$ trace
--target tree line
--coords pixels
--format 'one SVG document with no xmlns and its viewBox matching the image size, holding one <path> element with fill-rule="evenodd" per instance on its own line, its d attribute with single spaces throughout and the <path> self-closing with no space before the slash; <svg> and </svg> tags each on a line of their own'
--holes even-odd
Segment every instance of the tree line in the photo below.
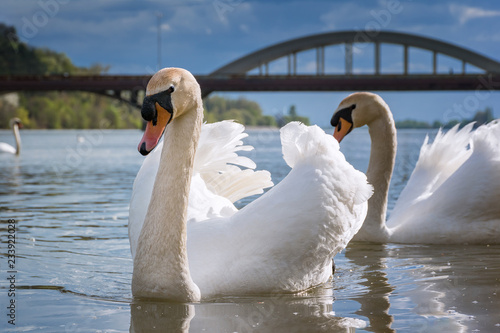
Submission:
<svg viewBox="0 0 500 333">
<path fill-rule="evenodd" d="M 242 97 L 235 99 L 229 99 L 217 95 L 208 97 L 204 100 L 205 113 L 204 116 L 205 121 L 210 123 L 226 119 L 231 119 L 239 122 L 247 126 L 264 126 L 281 127 L 292 121 L 299 121 L 309 126 L 310 122 L 307 117 L 302 117 L 297 114 L 295 105 L 290 106 L 288 115 L 278 114 L 272 116 L 268 115 L 264 115 L 262 110 L 259 104 L 253 101 L 248 100 Z"/>
<path fill-rule="evenodd" d="M 396 121 L 396 127 L 401 129 L 406 128 L 421 128 L 425 129 L 438 128 L 443 128 L 448 129 L 458 124 L 462 127 L 471 122 L 475 122 L 475 127 L 485 124 L 495 119 L 491 108 L 488 107 L 481 111 L 482 110 L 477 111 L 473 117 L 469 119 L 461 120 L 463 121 L 455 120 L 451 120 L 446 123 L 443 123 L 437 120 L 432 123 L 430 123 L 423 121 L 411 120 Z"/>
</svg>

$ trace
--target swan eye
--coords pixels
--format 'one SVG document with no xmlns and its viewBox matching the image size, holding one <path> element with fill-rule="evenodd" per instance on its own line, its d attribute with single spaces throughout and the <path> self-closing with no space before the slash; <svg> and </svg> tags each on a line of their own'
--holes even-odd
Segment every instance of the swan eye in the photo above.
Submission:
<svg viewBox="0 0 500 333">
<path fill-rule="evenodd" d="M 141 114 L 144 120 L 148 121 L 152 121 L 154 126 L 156 126 L 157 118 L 157 112 L 155 104 L 157 103 L 168 112 L 172 115 L 174 111 L 171 99 L 171 94 L 175 89 L 172 84 L 168 89 L 162 92 L 152 95 L 145 97 L 143 103 L 141 110 Z"/>
<path fill-rule="evenodd" d="M 341 124 L 343 124 L 339 121 L 337 128 L 337 131 L 341 131 Z"/>
<path fill-rule="evenodd" d="M 335 127 L 339 126 L 338 130 L 342 129 L 341 128 L 340 121 L 341 118 L 352 124 L 353 123 L 352 116 L 352 110 L 356 108 L 356 104 L 354 104 L 349 107 L 344 108 L 334 113 L 330 122 L 333 127 Z"/>
</svg>

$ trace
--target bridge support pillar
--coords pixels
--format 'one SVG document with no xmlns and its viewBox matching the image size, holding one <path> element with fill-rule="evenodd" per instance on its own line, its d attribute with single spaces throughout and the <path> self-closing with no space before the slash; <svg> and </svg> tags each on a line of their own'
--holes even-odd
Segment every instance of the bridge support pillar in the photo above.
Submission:
<svg viewBox="0 0 500 333">
<path fill-rule="evenodd" d="M 437 52 L 435 51 L 433 51 L 433 74 L 437 74 Z"/>
<path fill-rule="evenodd" d="M 353 70 L 353 47 L 352 43 L 345 43 L 345 72 L 347 75 L 351 75 Z"/>
<path fill-rule="evenodd" d="M 324 46 L 323 46 L 316 48 L 316 55 L 317 71 L 317 75 L 323 75 L 325 74 L 324 63 Z"/>
<path fill-rule="evenodd" d="M 295 76 L 297 71 L 296 70 L 297 66 L 296 57 L 296 53 L 290 53 L 292 54 L 288 54 L 287 58 L 288 74 L 290 76 Z"/>
<path fill-rule="evenodd" d="M 138 90 L 132 90 L 130 93 L 130 104 L 135 105 L 137 105 L 138 99 Z"/>
<path fill-rule="evenodd" d="M 408 45 L 404 45 L 404 75 L 408 75 L 408 63 L 409 59 L 408 54 Z"/>
<path fill-rule="evenodd" d="M 297 73 L 297 58 L 296 53 L 293 53 L 292 57 L 293 59 L 293 75 L 296 75 Z"/>
</svg>

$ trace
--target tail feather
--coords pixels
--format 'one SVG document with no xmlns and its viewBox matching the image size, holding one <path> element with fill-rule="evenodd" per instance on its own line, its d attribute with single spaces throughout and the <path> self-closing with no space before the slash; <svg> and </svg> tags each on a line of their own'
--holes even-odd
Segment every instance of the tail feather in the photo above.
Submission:
<svg viewBox="0 0 500 333">
<path fill-rule="evenodd" d="M 470 146 L 472 135 L 472 131 L 474 123 L 470 123 L 460 130 L 458 124 L 446 132 L 439 130 L 433 142 L 429 143 L 429 139 L 427 135 L 422 145 L 417 163 L 405 187 L 399 196 L 392 212 L 388 225 L 399 219 L 400 214 L 405 214 L 411 206 L 415 205 L 415 203 L 426 199 L 438 188 L 470 157 L 472 152 Z"/>
<path fill-rule="evenodd" d="M 443 176 L 449 175 L 455 171 L 457 167 L 461 165 L 470 155 L 468 148 L 471 138 L 471 133 L 474 123 L 470 123 L 463 128 L 459 130 L 459 125 L 457 125 L 445 133 L 440 129 L 434 141 L 429 145 L 427 136 L 421 148 L 419 159 L 415 168 L 423 168 L 436 170 L 440 170 L 445 173 Z"/>
<path fill-rule="evenodd" d="M 373 193 L 373 187 L 367 183 L 365 175 L 357 170 L 345 160 L 345 156 L 340 151 L 340 147 L 338 142 L 332 135 L 328 135 L 321 129 L 317 126 L 306 126 L 298 122 L 291 122 L 281 129 L 281 139 L 282 143 L 283 157 L 287 163 L 292 168 L 301 161 L 314 164 L 317 160 L 319 166 L 326 163 L 341 169 L 341 174 L 347 175 L 351 182 L 344 182 L 344 179 L 337 179 L 342 188 L 351 194 L 354 204 L 360 204 L 368 200 Z"/>
<path fill-rule="evenodd" d="M 433 142 L 429 144 L 427 136 L 421 148 L 419 159 L 409 180 L 407 187 L 411 184 L 412 178 L 416 178 L 419 183 L 423 183 L 428 185 L 426 191 L 431 192 L 445 181 L 451 175 L 470 157 L 471 153 L 469 145 L 471 141 L 472 131 L 474 123 L 470 123 L 460 130 L 458 124 L 444 134 L 440 129 Z"/>
<path fill-rule="evenodd" d="M 488 152 L 493 158 L 500 159 L 500 120 L 496 120 L 485 125 L 480 126 L 474 133 L 472 140 L 472 146 L 473 150 L 478 150 Z"/>
<path fill-rule="evenodd" d="M 339 151 L 339 143 L 331 136 L 327 135 L 317 126 L 306 126 L 298 122 L 291 122 L 281 128 L 280 132 L 282 147 L 283 157 L 287 164 L 292 168 L 299 161 L 305 159 L 310 159 L 320 155 L 325 156 L 330 151 Z M 337 155 L 344 157 L 342 154 L 337 153 Z"/>
<path fill-rule="evenodd" d="M 244 132 L 244 126 L 240 124 L 230 121 L 223 121 L 218 123 L 208 124 L 204 124 L 201 133 L 197 152 L 194 163 L 194 171 L 199 173 L 215 171 L 218 172 L 223 172 L 229 163 L 243 166 L 252 169 L 256 167 L 255 163 L 250 159 L 237 154 L 238 151 L 249 151 L 253 150 L 253 146 L 243 145 L 242 139 L 249 135 Z"/>
<path fill-rule="evenodd" d="M 233 203 L 245 197 L 257 194 L 262 194 L 265 188 L 273 186 L 270 173 L 265 170 L 255 171 L 248 169 L 242 170 L 235 166 L 234 165 L 234 170 L 218 174 L 206 175 L 206 180 L 207 186 L 211 191 L 228 199 Z"/>
</svg>

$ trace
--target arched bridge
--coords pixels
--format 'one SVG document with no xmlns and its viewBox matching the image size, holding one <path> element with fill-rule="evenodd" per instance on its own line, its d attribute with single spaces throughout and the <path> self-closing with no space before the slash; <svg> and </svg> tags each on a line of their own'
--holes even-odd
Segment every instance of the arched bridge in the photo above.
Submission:
<svg viewBox="0 0 500 333">
<path fill-rule="evenodd" d="M 259 67 L 259 75 L 263 74 L 262 66 L 266 67 L 264 75 L 268 75 L 268 64 L 279 58 L 286 57 L 288 62 L 288 75 L 297 75 L 297 53 L 316 48 L 316 75 L 325 75 L 325 47 L 333 45 L 343 44 L 345 48 L 345 74 L 353 74 L 353 45 L 359 43 L 374 43 L 374 75 L 381 75 L 381 58 L 380 45 L 384 43 L 404 46 L 403 58 L 404 70 L 402 74 L 409 75 L 409 48 L 413 47 L 431 51 L 433 56 L 432 74 L 437 74 L 437 55 L 441 54 L 461 60 L 463 67 L 468 63 L 487 72 L 493 72 L 500 73 L 500 63 L 489 58 L 464 48 L 438 40 L 411 34 L 387 31 L 342 31 L 313 35 L 291 40 L 262 49 L 234 61 L 213 72 L 211 75 L 238 74 L 243 74 Z"/>
<path fill-rule="evenodd" d="M 207 75 L 196 75 L 205 96 L 214 91 L 357 91 L 446 90 L 500 90 L 500 63 L 492 59 L 467 49 L 443 41 L 411 34 L 388 31 L 341 31 L 312 35 L 287 41 L 253 52 L 222 67 Z M 43 90 L 82 90 L 105 94 L 138 105 L 138 94 L 144 91 L 150 75 L 131 76 L 109 75 L 100 76 L 50 76 L 0 77 L 0 91 Z M 386 43 L 401 47 L 400 70 L 385 69 L 382 65 L 382 49 Z M 372 68 L 361 72 L 353 65 L 357 49 L 373 50 Z M 413 49 L 425 50 L 429 55 L 429 63 L 424 71 L 415 72 L 411 70 Z M 442 70 L 439 63 L 442 56 L 456 59 L 461 65 L 460 70 Z M 335 61 L 327 61 L 327 56 L 331 50 L 340 51 L 342 59 Z M 306 66 L 298 64 L 304 55 L 310 57 Z M 475 68 L 473 72 L 467 72 L 469 67 Z"/>
</svg>

